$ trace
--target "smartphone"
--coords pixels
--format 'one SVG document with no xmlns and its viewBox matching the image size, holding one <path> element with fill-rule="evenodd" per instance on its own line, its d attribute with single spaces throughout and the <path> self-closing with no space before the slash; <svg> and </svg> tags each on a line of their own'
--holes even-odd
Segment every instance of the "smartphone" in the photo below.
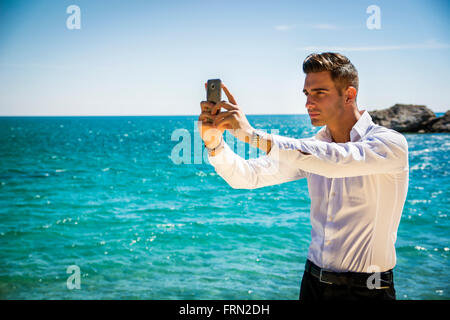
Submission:
<svg viewBox="0 0 450 320">
<path fill-rule="evenodd" d="M 216 103 L 216 104 L 221 101 L 221 80 L 219 79 L 211 79 L 207 81 L 207 101 L 210 102 Z"/>
</svg>

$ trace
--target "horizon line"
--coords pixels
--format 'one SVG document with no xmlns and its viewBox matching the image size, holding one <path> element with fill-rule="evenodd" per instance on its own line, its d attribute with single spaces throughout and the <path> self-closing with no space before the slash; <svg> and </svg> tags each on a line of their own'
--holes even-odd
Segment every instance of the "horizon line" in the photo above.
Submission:
<svg viewBox="0 0 450 320">
<path fill-rule="evenodd" d="M 0 115 L 0 118 L 15 117 L 156 117 L 179 116 L 199 116 L 199 114 L 164 114 L 136 115 L 129 115 L 125 114 L 115 115 L 110 115 L 104 114 L 106 115 Z M 247 116 L 260 115 L 309 115 L 306 113 L 285 113 L 281 114 L 246 114 Z"/>
<path fill-rule="evenodd" d="M 66 118 L 74 117 L 72 118 L 79 117 L 79 118 L 86 117 L 84 118 L 91 117 L 196 117 L 200 116 L 196 114 L 192 115 L 180 114 L 173 115 L 170 114 L 166 115 L 0 115 L 0 118 L 44 118 L 46 117 L 51 118 L 55 118 L 59 117 L 61 118 L 68 117 Z M 246 116 L 294 116 L 298 115 L 299 116 L 303 115 L 307 116 L 307 113 L 284 113 L 282 114 L 246 114 Z M 431 110 L 436 114 L 441 113 L 445 115 L 446 111 L 437 111 Z M 379 110 L 364 110 L 370 112 L 377 111 Z"/>
<path fill-rule="evenodd" d="M 42 115 L 36 114 L 38 115 L 0 115 L 0 118 L 17 117 L 164 117 L 173 116 L 177 117 L 184 116 L 199 116 L 199 114 L 115 114 L 117 115 L 111 114 L 102 114 L 84 115 L 82 114 L 78 115 L 74 114 L 64 115 L 52 114 L 54 115 Z M 308 113 L 269 113 L 257 114 L 249 113 L 245 115 L 252 116 L 275 115 L 308 115 Z M 364 110 L 370 112 L 384 110 L 391 108 L 387 107 L 389 108 L 368 110 L 367 108 L 363 108 L 359 109 L 360 111 Z M 448 111 L 436 111 L 431 108 L 426 107 L 435 113 L 446 113 Z"/>
</svg>

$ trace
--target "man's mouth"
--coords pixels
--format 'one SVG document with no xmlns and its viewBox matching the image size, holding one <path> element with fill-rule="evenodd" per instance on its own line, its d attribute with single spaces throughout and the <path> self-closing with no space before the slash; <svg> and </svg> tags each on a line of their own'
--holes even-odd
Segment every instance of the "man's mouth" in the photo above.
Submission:
<svg viewBox="0 0 450 320">
<path fill-rule="evenodd" d="M 319 115 L 319 113 L 309 113 L 310 117 L 315 117 Z"/>
</svg>

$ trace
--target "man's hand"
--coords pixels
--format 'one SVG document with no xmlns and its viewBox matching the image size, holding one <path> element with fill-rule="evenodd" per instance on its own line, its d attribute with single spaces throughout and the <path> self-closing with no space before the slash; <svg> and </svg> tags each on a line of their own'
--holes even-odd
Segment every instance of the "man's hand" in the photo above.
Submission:
<svg viewBox="0 0 450 320">
<path fill-rule="evenodd" d="M 255 130 L 249 123 L 245 115 L 237 104 L 235 99 L 226 86 L 222 83 L 222 87 L 229 101 L 222 101 L 216 104 L 205 101 L 200 102 L 202 112 L 198 120 L 200 134 L 205 144 L 209 148 L 214 148 L 219 145 L 224 131 L 228 130 L 238 139 L 246 143 L 250 143 L 252 134 Z M 269 136 L 260 140 L 258 148 L 269 154 L 272 145 L 272 141 L 269 134 Z M 224 112 L 220 112 L 221 108 L 228 110 Z M 205 90 L 207 84 L 205 82 Z"/>
<path fill-rule="evenodd" d="M 214 107 L 214 103 L 211 103 L 203 100 L 200 104 L 202 111 L 198 119 L 198 124 L 200 135 L 206 146 L 210 148 L 213 148 L 219 145 L 220 141 L 222 135 L 224 130 L 220 131 L 213 125 L 214 117 L 211 113 L 212 108 Z"/>
<path fill-rule="evenodd" d="M 229 101 L 222 101 L 213 106 L 211 113 L 213 116 L 213 121 L 212 126 L 217 128 L 222 134 L 226 128 L 237 138 L 242 141 L 248 143 L 250 142 L 250 138 L 254 130 L 249 123 L 245 115 L 237 104 L 235 99 L 226 86 L 222 83 L 222 87 Z M 216 115 L 221 109 L 222 108 L 227 110 Z"/>
<path fill-rule="evenodd" d="M 202 111 L 198 119 L 198 123 L 200 135 L 203 140 L 205 144 L 208 148 L 213 148 L 219 145 L 222 136 L 225 128 L 218 129 L 213 123 L 217 112 L 216 110 L 215 113 L 211 113 L 216 103 L 205 101 L 201 101 L 200 106 Z M 207 83 L 205 83 L 205 91 L 207 88 Z"/>
<path fill-rule="evenodd" d="M 227 129 L 237 138 L 244 142 L 249 143 L 251 135 L 254 129 L 250 125 L 244 114 L 240 109 L 232 95 L 223 83 L 222 87 L 229 101 L 222 101 L 216 104 L 207 101 L 203 101 L 200 103 L 202 111 L 198 119 L 199 130 L 202 139 L 207 147 L 212 148 L 219 144 L 224 131 Z M 226 109 L 227 111 L 218 113 L 222 108 Z"/>
</svg>

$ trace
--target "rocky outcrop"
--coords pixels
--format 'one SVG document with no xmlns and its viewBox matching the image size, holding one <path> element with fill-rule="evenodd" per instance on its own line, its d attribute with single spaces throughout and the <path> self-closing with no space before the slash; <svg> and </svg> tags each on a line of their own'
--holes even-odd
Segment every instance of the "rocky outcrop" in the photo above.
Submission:
<svg viewBox="0 0 450 320">
<path fill-rule="evenodd" d="M 430 132 L 450 132 L 450 110 L 449 110 L 441 117 L 436 118 L 436 121 L 434 121 L 429 125 L 428 130 Z"/>
<path fill-rule="evenodd" d="M 388 109 L 371 111 L 369 113 L 375 123 L 395 130 L 399 132 L 416 132 L 420 133 L 431 132 L 450 132 L 450 111 L 447 111 L 443 117 L 436 117 L 435 113 L 424 105 L 414 105 L 396 104 Z"/>
</svg>

